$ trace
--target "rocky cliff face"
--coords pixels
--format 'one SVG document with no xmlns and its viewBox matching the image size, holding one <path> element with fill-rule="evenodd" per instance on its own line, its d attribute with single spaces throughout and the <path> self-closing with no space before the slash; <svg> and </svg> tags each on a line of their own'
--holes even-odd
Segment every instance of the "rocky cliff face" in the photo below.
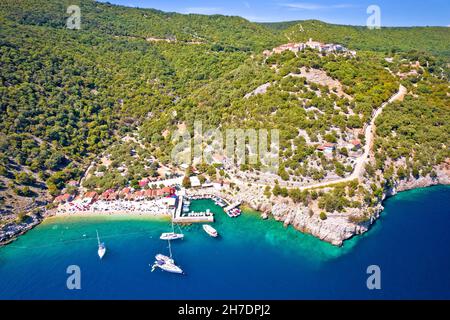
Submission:
<svg viewBox="0 0 450 320">
<path fill-rule="evenodd" d="M 420 177 L 416 179 L 402 180 L 398 181 L 393 189 L 389 195 L 394 195 L 399 192 L 413 189 L 418 188 L 441 184 L 450 184 L 450 169 L 446 166 L 440 166 L 435 169 L 437 176 L 433 178 L 429 176 L 424 177 Z"/>
<path fill-rule="evenodd" d="M 337 246 L 341 246 L 345 240 L 349 239 L 355 235 L 359 235 L 369 230 L 370 226 L 377 220 L 384 208 L 381 203 L 371 208 L 365 207 L 358 209 L 348 209 L 347 212 L 342 214 L 338 213 L 328 214 L 327 219 L 322 220 L 315 214 L 311 216 L 309 208 L 302 205 L 287 202 L 281 203 L 282 202 L 272 205 L 264 204 L 264 210 L 259 209 L 265 214 L 271 213 L 275 220 L 283 222 L 285 226 L 290 225 L 302 232 L 309 233 L 318 238 Z M 392 189 L 386 191 L 383 196 L 383 200 L 388 197 L 402 191 L 434 185 L 441 184 L 450 184 L 450 171 L 448 166 L 442 166 L 435 168 L 437 175 L 435 178 L 429 176 L 396 181 Z M 354 214 L 361 216 L 370 209 L 374 210 L 370 220 L 362 223 L 356 223 L 349 221 L 348 217 Z"/>
<path fill-rule="evenodd" d="M 302 206 L 296 206 L 284 204 L 275 204 L 272 209 L 271 212 L 275 220 L 283 222 L 285 226 L 290 224 L 296 229 L 302 232 L 309 233 L 318 238 L 337 246 L 341 246 L 344 240 L 363 233 L 367 231 L 375 219 L 362 223 L 357 224 L 349 221 L 348 218 L 353 212 L 328 214 L 327 219 L 321 220 L 316 214 L 311 216 L 309 208 Z M 376 213 L 375 217 L 378 217 L 383 208 L 380 204 L 376 209 Z M 365 209 L 357 209 L 361 210 Z"/>
<path fill-rule="evenodd" d="M 6 244 L 14 240 L 18 236 L 24 233 L 38 225 L 42 220 L 42 215 L 32 215 L 28 216 L 26 221 L 20 223 L 16 223 L 12 222 L 5 225 L 0 229 L 0 245 Z"/>
</svg>

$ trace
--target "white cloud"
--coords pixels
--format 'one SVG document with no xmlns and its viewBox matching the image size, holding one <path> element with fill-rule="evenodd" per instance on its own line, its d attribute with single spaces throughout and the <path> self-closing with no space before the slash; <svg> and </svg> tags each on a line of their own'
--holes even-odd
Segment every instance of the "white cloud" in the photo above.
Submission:
<svg viewBox="0 0 450 320">
<path fill-rule="evenodd" d="M 243 3 L 246 8 L 250 8 L 250 4 L 246 1 L 243 2 Z"/>
<path fill-rule="evenodd" d="M 207 15 L 214 14 L 219 14 L 219 13 L 224 10 L 222 8 L 212 7 L 189 7 L 184 10 L 184 13 L 188 13 L 186 14 L 192 13 L 203 14 Z"/>
<path fill-rule="evenodd" d="M 295 10 L 316 10 L 333 9 L 337 9 L 350 8 L 354 7 L 354 5 L 348 4 L 341 4 L 323 5 L 311 3 L 305 3 L 301 2 L 299 3 L 286 3 L 280 4 L 281 6 L 289 8 Z"/>
</svg>

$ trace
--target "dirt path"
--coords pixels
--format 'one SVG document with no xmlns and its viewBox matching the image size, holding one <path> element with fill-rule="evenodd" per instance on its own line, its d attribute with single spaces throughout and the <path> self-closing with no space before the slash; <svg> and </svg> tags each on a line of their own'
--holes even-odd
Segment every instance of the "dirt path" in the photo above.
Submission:
<svg viewBox="0 0 450 320">
<path fill-rule="evenodd" d="M 388 101 L 383 103 L 380 107 L 373 112 L 373 116 L 370 122 L 365 129 L 365 140 L 364 151 L 362 155 L 357 158 L 355 166 L 353 172 L 347 177 L 337 179 L 329 181 L 326 181 L 309 185 L 302 185 L 297 187 L 301 190 L 304 190 L 312 188 L 322 187 L 334 184 L 342 183 L 351 181 L 355 179 L 359 179 L 364 169 L 364 165 L 368 159 L 373 146 L 374 136 L 375 130 L 374 130 L 376 118 L 381 114 L 385 106 L 392 102 L 400 100 L 401 101 L 407 92 L 407 90 L 404 86 L 400 85 L 398 92 L 391 97 Z M 250 182 L 244 182 L 230 174 L 231 179 L 234 183 L 244 185 Z M 254 185 L 266 187 L 267 185 L 263 183 L 252 183 L 250 184 Z M 290 184 L 295 187 L 296 182 Z M 282 182 L 279 183 L 282 185 Z"/>
</svg>

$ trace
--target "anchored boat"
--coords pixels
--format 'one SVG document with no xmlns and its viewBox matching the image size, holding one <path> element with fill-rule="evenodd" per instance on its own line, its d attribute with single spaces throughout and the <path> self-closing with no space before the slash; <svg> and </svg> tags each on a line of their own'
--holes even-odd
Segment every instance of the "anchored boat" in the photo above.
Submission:
<svg viewBox="0 0 450 320">
<path fill-rule="evenodd" d="M 171 249 L 170 240 L 168 240 L 170 257 L 169 255 L 169 257 L 162 254 L 158 254 L 155 256 L 156 260 L 152 266 L 151 272 L 152 271 L 153 272 L 156 268 L 160 268 L 164 271 L 172 273 L 183 274 L 183 270 L 178 266 L 175 263 L 173 258 L 172 257 L 172 253 Z"/>
<path fill-rule="evenodd" d="M 165 262 L 161 260 L 157 260 L 152 267 L 152 271 L 154 271 L 155 268 L 159 268 L 167 272 L 181 274 L 183 273 L 183 270 L 179 267 L 172 263 Z"/>
<path fill-rule="evenodd" d="M 174 264 L 174 260 L 171 258 L 165 255 L 161 254 L 157 254 L 155 257 L 156 261 L 161 261 Z"/>
<path fill-rule="evenodd" d="M 172 220 L 172 232 L 168 232 L 164 233 L 161 234 L 160 239 L 165 240 L 171 240 L 182 239 L 184 238 L 184 234 L 182 233 L 175 233 L 174 229 L 174 225 Z M 181 232 L 181 229 L 180 230 Z"/>
<path fill-rule="evenodd" d="M 218 234 L 217 230 L 210 226 L 210 225 L 205 224 L 202 226 L 204 231 L 209 235 L 212 237 L 217 237 L 218 235 Z"/>
<path fill-rule="evenodd" d="M 102 259 L 106 252 L 106 247 L 104 243 L 102 242 L 100 242 L 99 235 L 98 236 L 98 232 L 96 229 L 98 244 L 98 255 L 100 259 Z"/>
</svg>

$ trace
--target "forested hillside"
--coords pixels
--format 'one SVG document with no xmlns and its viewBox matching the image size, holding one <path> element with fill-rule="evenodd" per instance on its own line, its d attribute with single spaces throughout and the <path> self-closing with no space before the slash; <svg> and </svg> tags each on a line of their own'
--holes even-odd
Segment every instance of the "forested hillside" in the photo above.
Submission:
<svg viewBox="0 0 450 320">
<path fill-rule="evenodd" d="M 64 28 L 69 15 L 65 12 L 70 5 L 79 5 L 81 12 L 81 18 L 82 30 L 89 33 L 97 33 L 103 35 L 123 36 L 127 37 L 169 39 L 185 42 L 197 41 L 215 45 L 216 49 L 229 51 L 242 50 L 248 51 L 272 46 L 283 41 L 281 36 L 276 35 L 270 30 L 257 24 L 251 23 L 240 17 L 229 17 L 218 15 L 209 16 L 194 14 L 184 15 L 176 13 L 168 13 L 152 9 L 141 9 L 98 3 L 92 0 L 51 0 L 47 1 L 37 0 L 4 0 L 0 5 L 0 10 L 5 18 L 21 24 L 43 26 L 55 28 Z"/>
<path fill-rule="evenodd" d="M 389 107 L 377 125 L 379 158 L 403 161 L 406 174 L 430 173 L 434 165 L 448 157 L 449 111 L 448 66 L 450 33 L 448 28 L 399 28 L 372 30 L 359 27 L 329 25 L 318 21 L 301 21 L 304 32 L 300 32 L 296 23 L 266 25 L 253 23 L 239 17 L 189 15 L 117 6 L 88 0 L 69 1 L 49 0 L 2 0 L 0 7 L 0 213 L 7 215 L 45 203 L 64 189 L 68 181 L 80 179 L 93 159 L 97 159 L 107 150 L 116 157 L 108 171 L 87 181 L 86 187 L 103 189 L 123 185 L 155 173 L 157 163 L 168 164 L 171 148 L 170 133 L 182 124 L 191 129 L 194 121 L 200 119 L 214 128 L 276 128 L 281 130 L 281 158 L 280 179 L 296 181 L 320 181 L 326 177 L 343 177 L 353 169 L 348 150 L 341 148 L 329 159 L 316 151 L 317 145 L 323 143 L 346 143 L 355 138 L 369 120 L 373 111 L 393 94 L 402 82 L 411 94 L 401 103 Z M 308 49 L 298 54 L 288 51 L 265 57 L 262 51 L 290 41 L 304 41 L 310 38 L 326 42 L 339 43 L 358 51 L 355 57 L 336 54 L 324 55 Z M 67 7 L 76 4 L 81 8 L 81 30 L 66 29 Z M 137 150 L 158 161 L 150 169 L 130 155 Z M 140 143 L 122 143 L 125 136 L 136 136 Z M 120 174 L 117 170 L 124 162 L 130 167 L 127 174 Z M 261 85 L 267 85 L 267 91 L 261 94 L 250 94 Z M 247 172 L 258 171 L 258 165 L 239 168 Z M 215 168 L 209 168 L 210 175 L 215 176 Z M 323 81 L 337 84 L 333 86 L 324 85 Z M 312 81 L 315 76 L 323 80 Z"/>
</svg>

